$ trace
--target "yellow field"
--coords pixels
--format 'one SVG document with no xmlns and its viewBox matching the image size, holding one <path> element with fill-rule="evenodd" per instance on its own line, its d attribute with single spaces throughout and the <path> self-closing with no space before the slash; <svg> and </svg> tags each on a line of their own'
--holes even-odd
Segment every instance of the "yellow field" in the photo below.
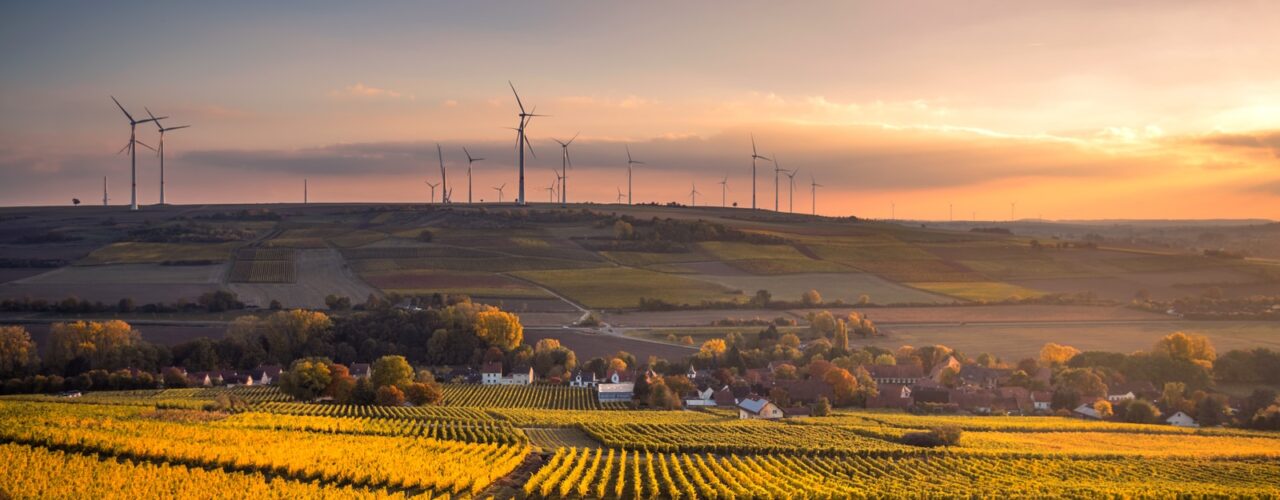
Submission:
<svg viewBox="0 0 1280 500">
<path fill-rule="evenodd" d="M 683 303 L 695 304 L 706 301 L 731 300 L 739 296 L 729 294 L 728 290 L 714 284 L 673 275 L 631 268 L 614 267 L 610 268 L 537 271 L 519 271 L 512 274 L 538 283 L 579 303 L 591 308 L 636 308 L 641 298 L 655 298 L 678 304 Z"/>
<path fill-rule="evenodd" d="M 917 288 L 974 302 L 997 302 L 1015 298 L 1024 298 L 1037 297 L 1044 294 L 1034 290 L 1011 284 L 999 282 L 916 282 L 906 284 Z"/>
</svg>

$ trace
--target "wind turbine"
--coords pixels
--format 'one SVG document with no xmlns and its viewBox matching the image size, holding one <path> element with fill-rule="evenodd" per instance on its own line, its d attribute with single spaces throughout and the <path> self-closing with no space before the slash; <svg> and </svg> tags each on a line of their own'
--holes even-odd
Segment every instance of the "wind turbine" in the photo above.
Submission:
<svg viewBox="0 0 1280 500">
<path fill-rule="evenodd" d="M 692 188 L 690 193 L 691 197 L 691 207 L 696 207 L 696 196 L 701 193 L 697 191 L 696 186 L 696 182 L 692 183 Z"/>
<path fill-rule="evenodd" d="M 103 197 L 102 199 L 103 203 L 104 208 L 109 205 L 109 201 L 107 183 L 107 178 L 105 175 L 103 178 Z"/>
<path fill-rule="evenodd" d="M 545 115 L 536 115 L 536 105 L 533 109 L 533 112 L 526 112 L 524 107 L 512 82 L 508 82 L 512 90 L 520 110 L 519 116 L 520 120 L 518 129 L 517 146 L 517 151 L 519 174 L 519 190 L 517 204 L 521 205 L 525 205 L 524 152 L 525 148 L 528 142 L 525 130 L 532 117 Z M 529 146 L 530 153 L 533 154 L 532 146 Z"/>
<path fill-rule="evenodd" d="M 562 206 L 567 205 L 567 168 L 572 165 L 568 150 L 569 145 L 579 136 L 580 132 L 574 135 L 569 141 L 565 142 L 558 139 L 552 139 L 562 147 L 562 172 L 557 176 L 561 185 L 560 192 L 561 202 Z"/>
<path fill-rule="evenodd" d="M 499 193 L 498 194 L 499 198 L 498 203 L 502 203 L 503 197 L 503 190 L 505 187 L 505 183 L 501 184 L 503 185 L 496 187 L 491 188 L 495 190 Z"/>
<path fill-rule="evenodd" d="M 308 204 L 309 202 L 308 179 L 304 177 L 304 204 Z"/>
<path fill-rule="evenodd" d="M 788 171 L 784 171 L 784 175 L 787 175 L 789 179 L 789 213 L 794 213 L 794 176 L 798 173 L 798 169 Z"/>
<path fill-rule="evenodd" d="M 779 212 L 779 201 L 780 197 L 779 190 L 779 176 L 780 172 L 784 172 L 787 170 L 782 169 L 779 164 L 775 153 L 774 159 L 772 161 L 775 166 L 774 170 L 775 174 L 775 212 Z"/>
<path fill-rule="evenodd" d="M 557 186 L 558 180 L 552 183 L 549 187 L 543 188 L 548 191 L 549 197 L 549 203 L 554 203 L 555 201 L 557 190 Z"/>
<path fill-rule="evenodd" d="M 1011 216 L 1010 221 L 1012 221 L 1016 220 L 1016 201 L 1010 203 L 1011 209 Z"/>
<path fill-rule="evenodd" d="M 620 189 L 620 187 L 617 187 L 617 194 L 616 203 L 621 203 L 623 198 L 623 194 Z"/>
<path fill-rule="evenodd" d="M 165 151 L 164 142 L 165 132 L 175 130 L 191 127 L 186 125 L 171 127 L 163 127 L 160 123 L 160 118 L 156 118 L 149 110 L 148 108 L 144 107 L 148 114 L 154 121 L 158 129 L 160 135 L 158 149 L 158 154 L 160 158 L 160 182 L 159 205 L 165 205 L 165 174 L 164 151 Z"/>
<path fill-rule="evenodd" d="M 757 171 L 756 160 L 760 159 L 761 160 L 772 161 L 768 158 L 760 155 L 758 155 L 754 138 L 754 134 L 751 135 L 752 147 L 752 208 L 753 210 L 757 208 L 756 197 L 756 173 Z"/>
<path fill-rule="evenodd" d="M 431 194 L 430 203 L 434 203 L 435 191 L 436 187 L 440 185 L 440 183 L 432 183 L 429 181 L 424 181 L 424 183 L 431 187 Z"/>
<path fill-rule="evenodd" d="M 633 160 L 629 152 L 629 146 L 625 145 L 627 156 L 628 185 L 627 200 L 628 205 L 633 204 L 632 197 L 632 165 L 639 164 L 643 166 L 644 162 Z"/>
<path fill-rule="evenodd" d="M 817 183 L 811 174 L 811 200 L 812 206 L 811 211 L 812 215 L 816 215 L 816 187 L 824 187 Z"/>
<path fill-rule="evenodd" d="M 722 187 L 722 208 L 726 206 L 727 194 L 727 181 L 728 175 L 726 174 L 723 179 L 719 183 Z"/>
<path fill-rule="evenodd" d="M 440 169 L 442 181 L 441 180 L 442 188 L 442 203 L 446 204 L 450 202 L 450 192 L 447 183 L 447 172 L 443 162 L 442 150 L 440 144 L 437 142 L 437 147 Z M 434 200 L 434 194 L 433 195 L 433 202 Z M 434 193 L 434 187 L 432 192 Z"/>
<path fill-rule="evenodd" d="M 125 147 L 130 151 L 131 157 L 131 175 L 132 181 L 130 210 L 136 211 L 138 209 L 136 187 L 136 144 L 142 144 L 149 149 L 155 150 L 142 142 L 136 140 L 136 125 L 141 123 L 154 122 L 168 117 L 153 117 L 141 120 L 135 120 L 115 98 L 111 96 L 112 99 L 129 121 L 131 130 L 129 142 Z M 125 151 L 122 148 L 121 152 Z"/>
<path fill-rule="evenodd" d="M 467 172 L 468 180 L 468 204 L 472 204 L 472 164 L 477 161 L 481 161 L 485 158 L 473 158 L 465 147 L 463 147 L 464 151 L 468 160 L 468 168 Z"/>
</svg>

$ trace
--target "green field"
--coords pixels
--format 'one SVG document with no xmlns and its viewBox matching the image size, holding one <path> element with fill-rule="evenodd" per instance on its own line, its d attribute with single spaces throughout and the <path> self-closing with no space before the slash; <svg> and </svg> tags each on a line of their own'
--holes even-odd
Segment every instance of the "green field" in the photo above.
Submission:
<svg viewBox="0 0 1280 500">
<path fill-rule="evenodd" d="M 225 261 L 230 259 L 232 250 L 242 244 L 238 242 L 216 243 L 156 243 L 134 242 L 118 242 L 99 248 L 77 263 L 88 265 L 134 263 L 157 263 L 169 261 Z"/>
<path fill-rule="evenodd" d="M 921 283 L 908 283 L 908 285 L 928 291 L 976 302 L 997 302 L 1015 298 L 1026 298 L 1039 296 L 1043 294 L 1037 291 L 1011 284 L 999 282 L 923 282 Z"/>
<path fill-rule="evenodd" d="M 511 274 L 538 283 L 587 307 L 594 308 L 637 308 L 640 298 L 658 298 L 669 302 L 697 304 L 706 301 L 733 300 L 742 296 L 730 294 L 724 287 L 675 275 L 624 267 L 608 268 L 534 271 L 522 271 Z"/>
</svg>

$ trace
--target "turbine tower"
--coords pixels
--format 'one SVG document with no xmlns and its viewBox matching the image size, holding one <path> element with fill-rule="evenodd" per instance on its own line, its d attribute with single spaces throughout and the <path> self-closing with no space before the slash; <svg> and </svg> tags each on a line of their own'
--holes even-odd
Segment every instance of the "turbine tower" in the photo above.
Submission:
<svg viewBox="0 0 1280 500">
<path fill-rule="evenodd" d="M 726 202 L 727 198 L 727 181 L 728 175 L 726 174 L 723 179 L 719 183 L 722 187 L 722 208 L 727 206 Z"/>
<path fill-rule="evenodd" d="M 135 120 L 115 98 L 111 96 L 112 99 L 129 121 L 131 130 L 129 142 L 126 146 L 131 155 L 131 177 L 132 181 L 130 210 L 136 211 L 138 208 L 136 188 L 136 144 L 142 144 L 149 149 L 154 149 L 141 142 L 136 140 L 136 125 L 148 122 L 154 122 L 168 117 L 153 117 L 141 120 Z"/>
<path fill-rule="evenodd" d="M 558 178 L 557 181 L 553 181 L 551 185 L 543 189 L 548 190 L 549 198 L 549 203 L 554 203 L 556 198 L 557 190 Z"/>
<path fill-rule="evenodd" d="M 446 204 L 450 202 L 450 197 L 447 182 L 447 172 L 443 160 L 442 150 L 440 144 L 437 142 L 437 147 L 440 169 L 441 174 L 442 196 L 442 203 Z M 434 201 L 434 193 L 432 198 Z M 434 186 L 433 188 L 433 194 L 434 192 Z"/>
<path fill-rule="evenodd" d="M 629 205 L 633 204 L 632 195 L 632 166 L 638 164 L 643 166 L 644 162 L 633 160 L 629 152 L 629 146 L 625 145 L 627 156 L 628 188 L 627 197 L 628 206 Z"/>
<path fill-rule="evenodd" d="M 558 177 L 560 184 L 560 195 L 562 207 L 567 205 L 567 168 L 571 166 L 571 160 L 568 152 L 568 148 L 580 133 L 574 135 L 571 139 L 566 142 L 558 139 L 552 139 L 562 147 L 562 170 Z"/>
<path fill-rule="evenodd" d="M 1010 203 L 1011 209 L 1011 216 L 1010 221 L 1012 221 L 1016 220 L 1016 201 Z"/>
<path fill-rule="evenodd" d="M 794 213 L 794 176 L 798 173 L 798 169 L 788 171 L 784 171 L 784 175 L 787 175 L 789 179 L 789 213 Z"/>
<path fill-rule="evenodd" d="M 104 208 L 105 206 L 106 208 L 109 204 L 108 190 L 107 183 L 107 178 L 105 175 L 103 178 L 103 197 L 102 199 Z"/>
<path fill-rule="evenodd" d="M 148 114 L 154 121 L 158 129 L 160 135 L 158 149 L 158 154 L 160 158 L 160 181 L 159 204 L 164 206 L 165 202 L 165 160 L 164 153 L 165 151 L 164 140 L 166 132 L 190 127 L 189 125 L 185 125 L 173 127 L 163 127 L 160 123 L 160 119 L 155 117 L 148 108 L 144 107 Z"/>
<path fill-rule="evenodd" d="M 431 192 L 430 203 L 434 203 L 434 199 L 436 187 L 440 185 L 440 183 L 432 183 L 429 181 L 424 181 L 424 183 L 431 187 Z"/>
<path fill-rule="evenodd" d="M 504 183 L 500 186 L 491 188 L 498 192 L 499 200 L 498 198 L 498 203 L 502 203 L 503 199 L 503 191 L 505 187 L 505 183 Z"/>
<path fill-rule="evenodd" d="M 775 167 L 774 169 L 775 175 L 775 212 L 779 212 L 779 198 L 780 200 L 779 188 L 780 172 L 785 172 L 785 170 L 781 168 L 777 160 L 776 152 L 772 161 Z"/>
<path fill-rule="evenodd" d="M 524 151 L 526 146 L 528 146 L 530 153 L 536 156 L 533 152 L 532 147 L 528 145 L 528 141 L 525 130 L 532 117 L 546 115 L 536 115 L 536 105 L 531 112 L 526 112 L 524 107 L 512 82 L 508 81 L 520 109 L 519 117 L 520 119 L 517 131 L 517 160 L 519 172 L 519 177 L 517 205 L 525 205 L 525 176 Z"/>
<path fill-rule="evenodd" d="M 813 176 L 809 175 L 809 199 L 813 206 L 812 211 L 814 215 L 818 215 L 818 188 L 822 187 L 822 184 L 818 184 L 818 181 L 813 180 Z"/>
<path fill-rule="evenodd" d="M 696 182 L 692 183 L 692 188 L 690 193 L 691 197 L 691 207 L 696 207 L 696 196 L 701 193 L 697 191 L 696 186 Z"/>
<path fill-rule="evenodd" d="M 752 149 L 752 208 L 753 210 L 757 208 L 756 195 L 756 187 L 757 169 L 756 160 L 761 160 L 772 161 L 768 158 L 760 155 L 758 155 L 754 138 L 754 134 L 751 135 Z"/>
<path fill-rule="evenodd" d="M 304 204 L 309 204 L 308 179 L 304 178 Z"/>
<path fill-rule="evenodd" d="M 464 152 L 468 160 L 468 168 L 467 172 L 468 182 L 468 198 L 467 200 L 468 204 L 472 204 L 472 164 L 477 161 L 481 161 L 485 158 L 474 158 L 470 155 L 468 150 L 464 147 Z"/>
</svg>

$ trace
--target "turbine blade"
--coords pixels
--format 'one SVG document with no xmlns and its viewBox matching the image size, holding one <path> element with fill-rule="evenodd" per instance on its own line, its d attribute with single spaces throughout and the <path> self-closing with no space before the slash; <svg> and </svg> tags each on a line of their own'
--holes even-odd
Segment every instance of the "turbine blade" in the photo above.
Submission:
<svg viewBox="0 0 1280 500">
<path fill-rule="evenodd" d="M 134 121 L 133 117 L 125 109 L 113 95 L 111 98 L 119 108 L 132 123 Z"/>
<path fill-rule="evenodd" d="M 144 109 L 150 117 L 150 118 L 156 125 L 158 129 L 162 132 L 164 132 L 164 128 L 160 125 L 159 120 L 152 112 L 150 112 L 149 108 L 144 106 Z"/>
<path fill-rule="evenodd" d="M 132 141 L 154 151 L 158 151 L 156 149 L 152 147 L 141 141 L 134 139 L 136 140 Z"/>
<path fill-rule="evenodd" d="M 565 145 L 572 144 L 580 134 L 580 132 L 578 132 L 568 141 L 569 142 Z"/>
<path fill-rule="evenodd" d="M 522 115 L 525 113 L 525 110 L 517 92 L 512 82 L 509 79 L 509 85 L 511 88 L 516 99 Z"/>
<path fill-rule="evenodd" d="M 181 129 L 190 127 L 190 125 L 183 125 L 181 126 L 180 126 L 164 128 L 162 130 L 166 132 L 169 131 Z"/>
</svg>

